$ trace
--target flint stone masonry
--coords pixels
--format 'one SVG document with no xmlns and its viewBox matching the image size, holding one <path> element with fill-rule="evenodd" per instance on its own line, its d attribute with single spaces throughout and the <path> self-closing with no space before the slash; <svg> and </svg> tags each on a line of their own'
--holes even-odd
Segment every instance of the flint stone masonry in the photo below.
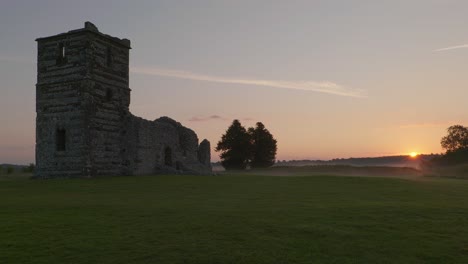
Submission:
<svg viewBox="0 0 468 264">
<path fill-rule="evenodd" d="M 91 177 L 101 175 L 129 175 L 167 173 L 188 173 L 199 174 L 211 172 L 210 153 L 210 143 L 204 139 L 199 146 L 197 133 L 166 116 L 152 121 L 133 116 L 129 111 L 130 98 L 129 77 L 129 60 L 130 40 L 113 37 L 99 32 L 96 26 L 87 21 L 84 28 L 48 37 L 37 39 L 38 45 L 36 99 L 36 177 L 41 178 L 66 177 Z"/>
</svg>

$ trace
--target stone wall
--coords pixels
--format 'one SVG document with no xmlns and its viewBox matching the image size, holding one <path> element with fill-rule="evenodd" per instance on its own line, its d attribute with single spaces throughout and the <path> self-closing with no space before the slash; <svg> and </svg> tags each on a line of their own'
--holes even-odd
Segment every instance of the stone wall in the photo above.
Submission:
<svg viewBox="0 0 468 264">
<path fill-rule="evenodd" d="M 153 121 L 149 121 L 132 115 L 129 111 L 130 98 L 129 77 L 129 57 L 130 41 L 113 37 L 100 33 L 95 26 L 87 22 L 85 28 L 49 37 L 38 39 L 38 80 L 36 88 L 37 97 L 36 106 L 36 173 L 38 177 L 71 177 L 78 176 L 91 177 L 97 175 L 122 175 L 168 173 L 211 173 L 209 143 L 205 140 L 199 147 L 197 134 L 168 117 L 163 117 Z"/>
<path fill-rule="evenodd" d="M 36 87 L 36 154 L 37 174 L 49 177 L 62 176 L 73 176 L 82 175 L 85 164 L 85 126 L 85 113 L 82 108 L 84 85 L 83 80 L 86 76 L 87 68 L 84 58 L 82 46 L 86 43 L 87 39 L 85 35 L 72 34 L 68 36 L 62 36 L 38 42 L 38 79 Z M 60 131 L 64 132 L 64 148 L 59 150 L 57 142 Z M 66 57 L 59 56 L 62 48 L 66 50 Z"/>
<path fill-rule="evenodd" d="M 179 123 L 167 117 L 160 118 L 153 121 L 149 121 L 129 114 L 125 127 L 127 128 L 124 151 L 124 155 L 125 163 L 134 174 L 176 173 L 211 173 L 211 163 L 203 164 L 199 162 L 199 150 L 198 137 L 192 130 L 185 127 Z M 208 145 L 208 151 L 204 150 L 202 155 L 208 155 L 209 160 L 210 151 Z"/>
</svg>

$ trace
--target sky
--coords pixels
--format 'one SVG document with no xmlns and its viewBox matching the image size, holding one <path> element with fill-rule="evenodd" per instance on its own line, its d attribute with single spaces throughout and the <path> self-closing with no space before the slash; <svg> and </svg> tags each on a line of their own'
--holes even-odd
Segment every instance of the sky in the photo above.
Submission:
<svg viewBox="0 0 468 264">
<path fill-rule="evenodd" d="M 278 141 L 278 159 L 323 159 L 407 154 L 411 152 L 426 153 L 441 153 L 440 140 L 450 125 L 468 125 L 468 77 L 467 70 L 468 48 L 468 1 L 444 0 L 355 0 L 291 1 L 223 0 L 114 1 L 84 0 L 77 1 L 51 0 L 0 0 L 0 163 L 34 163 L 36 62 L 37 50 L 35 39 L 81 28 L 86 20 L 93 22 L 101 32 L 132 41 L 130 63 L 131 113 L 152 120 L 166 115 L 193 129 L 201 140 L 207 137 L 213 149 L 233 119 L 238 119 L 248 128 L 261 120 Z M 218 153 L 212 151 L 212 161 L 219 160 Z"/>
</svg>

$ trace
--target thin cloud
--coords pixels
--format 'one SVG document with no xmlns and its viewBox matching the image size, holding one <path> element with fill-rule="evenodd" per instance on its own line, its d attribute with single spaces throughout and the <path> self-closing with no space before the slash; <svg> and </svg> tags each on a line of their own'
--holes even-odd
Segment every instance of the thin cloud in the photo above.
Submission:
<svg viewBox="0 0 468 264">
<path fill-rule="evenodd" d="M 227 119 L 222 117 L 218 115 L 213 115 L 206 117 L 202 117 L 196 116 L 189 119 L 189 121 L 194 122 L 201 122 L 213 120 L 227 120 Z"/>
<path fill-rule="evenodd" d="M 423 128 L 438 127 L 446 125 L 443 123 L 417 123 L 415 124 L 406 124 L 398 126 L 401 128 Z"/>
<path fill-rule="evenodd" d="M 364 93 L 364 91 L 359 89 L 351 89 L 332 82 L 326 81 L 321 82 L 313 81 L 288 81 L 268 80 L 254 79 L 234 78 L 206 75 L 182 71 L 157 68 L 133 67 L 130 72 L 141 74 L 169 77 L 182 79 L 231 84 L 238 84 L 258 86 L 263 86 L 299 90 L 311 91 L 349 97 L 357 97 L 362 98 L 367 97 Z"/>
<path fill-rule="evenodd" d="M 451 50 L 457 49 L 468 48 L 468 44 L 462 44 L 464 45 L 459 45 L 455 46 L 447 47 L 434 50 L 434 52 L 446 51 Z"/>
<path fill-rule="evenodd" d="M 230 118 L 224 117 L 217 115 L 212 115 L 210 116 L 204 117 L 196 116 L 192 117 L 187 121 L 194 122 L 202 122 L 214 120 L 218 120 L 227 121 L 233 120 L 236 118 Z M 245 121 L 252 121 L 255 119 L 248 117 L 245 117 L 240 119 L 240 120 Z"/>
<path fill-rule="evenodd" d="M 422 123 L 406 124 L 398 126 L 401 128 L 422 128 L 441 127 L 447 127 L 456 124 L 460 123 L 461 122 L 453 121 L 449 121 L 445 122 L 428 122 Z"/>
</svg>

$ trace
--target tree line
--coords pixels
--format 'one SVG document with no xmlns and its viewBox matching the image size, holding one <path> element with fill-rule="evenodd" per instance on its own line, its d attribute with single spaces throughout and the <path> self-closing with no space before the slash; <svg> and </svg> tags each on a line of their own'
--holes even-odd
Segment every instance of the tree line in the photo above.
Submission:
<svg viewBox="0 0 468 264">
<path fill-rule="evenodd" d="M 466 166 L 468 163 L 468 128 L 461 125 L 452 125 L 447 130 L 447 134 L 441 138 L 440 143 L 445 152 L 440 155 L 438 155 L 429 160 L 421 160 L 420 165 L 423 170 L 428 172 L 445 176 L 453 176 L 466 175 L 468 171 Z"/>
<path fill-rule="evenodd" d="M 276 159 L 277 145 L 277 141 L 269 131 L 265 127 L 263 123 L 257 122 L 255 127 L 251 127 L 246 129 L 236 118 L 228 128 L 225 134 L 222 135 L 221 139 L 218 143 L 215 150 L 220 153 L 221 165 L 227 170 L 242 170 L 248 168 L 265 168 L 274 165 Z"/>
<path fill-rule="evenodd" d="M 33 173 L 35 168 L 35 165 L 32 163 L 27 166 L 17 166 L 5 164 L 1 164 L 0 167 L 0 174 L 11 174 L 15 172 L 19 172 L 20 171 L 24 173 Z"/>
<path fill-rule="evenodd" d="M 468 161 L 468 127 L 460 125 L 452 125 L 447 130 L 447 135 L 442 138 L 440 143 L 442 148 L 446 151 L 445 154 L 432 160 L 431 163 L 436 166 L 445 165 L 451 165 L 466 164 Z"/>
<path fill-rule="evenodd" d="M 221 164 L 226 170 L 242 170 L 248 168 L 265 168 L 274 165 L 276 160 L 277 145 L 277 141 L 261 122 L 257 122 L 255 127 L 251 127 L 247 129 L 236 118 L 232 123 L 227 130 L 222 136 L 215 149 L 220 154 Z M 447 130 L 447 135 L 442 138 L 440 143 L 445 152 L 444 154 L 439 156 L 433 155 L 434 157 L 423 165 L 432 167 L 439 166 L 465 164 L 468 162 L 468 127 L 460 125 L 452 125 Z"/>
</svg>

